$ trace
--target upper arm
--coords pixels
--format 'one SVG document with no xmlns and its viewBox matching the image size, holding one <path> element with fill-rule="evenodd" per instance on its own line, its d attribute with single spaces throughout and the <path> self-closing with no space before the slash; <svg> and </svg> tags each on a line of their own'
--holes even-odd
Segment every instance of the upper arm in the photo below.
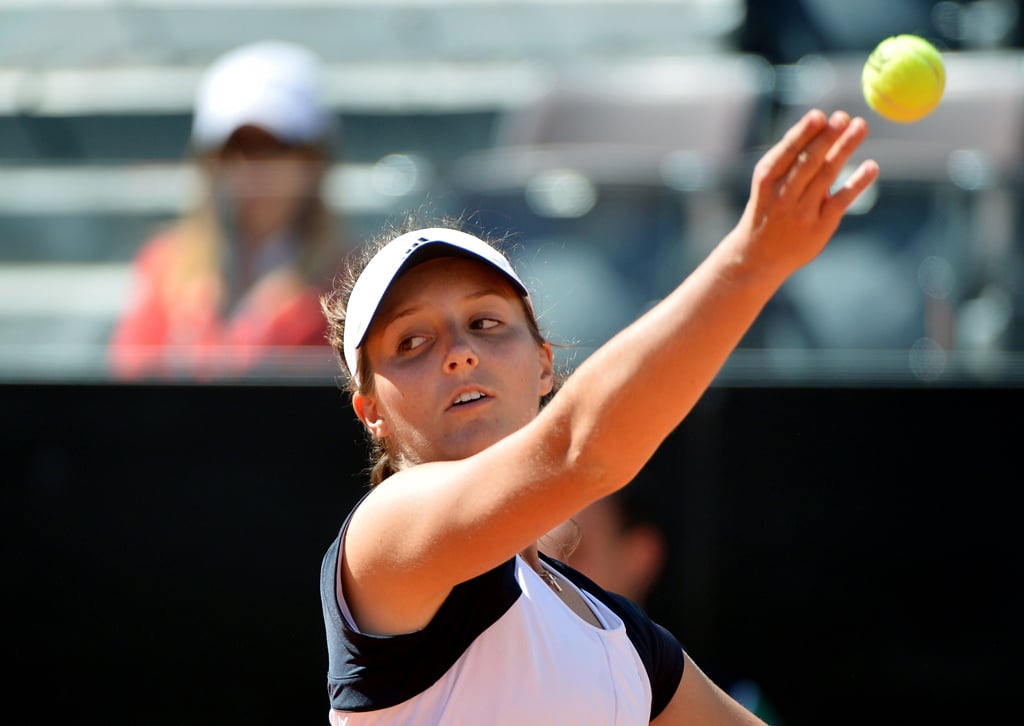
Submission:
<svg viewBox="0 0 1024 726">
<path fill-rule="evenodd" d="M 716 726 L 765 726 L 764 722 L 708 678 L 692 660 L 689 656 L 684 653 L 685 663 L 682 677 L 675 694 L 667 706 L 657 718 L 651 721 L 652 725 L 663 726 L 712 724 Z"/>
<path fill-rule="evenodd" d="M 598 496 L 599 473 L 580 471 L 540 416 L 531 423 L 475 455 L 456 461 L 427 462 L 399 472 L 379 484 L 354 512 L 343 543 L 342 574 L 347 599 L 361 626 L 398 629 L 424 626 L 454 586 L 487 571 L 515 555 Z M 367 614 L 375 623 L 366 623 Z"/>
</svg>

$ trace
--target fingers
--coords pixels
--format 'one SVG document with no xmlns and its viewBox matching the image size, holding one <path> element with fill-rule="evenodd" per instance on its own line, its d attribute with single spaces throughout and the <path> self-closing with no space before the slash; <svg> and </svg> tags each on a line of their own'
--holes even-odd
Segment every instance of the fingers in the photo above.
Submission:
<svg viewBox="0 0 1024 726">
<path fill-rule="evenodd" d="M 817 196 L 826 191 L 835 180 L 842 167 L 842 162 L 837 167 L 834 163 L 840 142 L 846 141 L 841 147 L 851 153 L 866 133 L 866 129 L 851 147 L 849 130 L 852 122 L 848 114 L 843 111 L 836 111 L 829 118 L 826 126 L 799 151 L 795 161 L 782 180 L 779 192 L 796 200 L 809 193 Z"/>
<path fill-rule="evenodd" d="M 837 111 L 827 118 L 821 110 L 812 110 L 790 128 L 779 142 L 763 155 L 755 168 L 753 184 L 740 228 L 753 243 L 765 264 L 791 270 L 811 259 L 821 250 L 838 227 L 845 212 L 857 197 L 878 177 L 880 167 L 873 161 L 864 161 L 839 189 L 832 191 L 841 172 L 869 133 L 864 118 L 851 118 L 845 111 Z"/>
<path fill-rule="evenodd" d="M 835 220 L 841 217 L 857 197 L 876 180 L 879 174 L 879 165 L 873 160 L 868 160 L 861 163 L 857 169 L 847 178 L 842 187 L 826 199 L 822 207 L 822 216 Z"/>
<path fill-rule="evenodd" d="M 763 182 L 775 182 L 785 177 L 799 161 L 800 154 L 805 151 L 808 145 L 827 125 L 827 119 L 821 110 L 811 109 L 799 121 L 789 128 L 780 141 L 761 157 L 762 178 Z"/>
<path fill-rule="evenodd" d="M 859 194 L 877 178 L 878 166 L 873 161 L 864 163 L 835 195 L 829 192 L 845 165 L 867 136 L 868 130 L 866 121 L 860 117 L 852 119 L 845 111 L 836 111 L 826 119 L 824 113 L 817 109 L 812 109 L 790 128 L 779 142 L 762 157 L 759 172 L 762 191 L 784 203 L 810 206 L 829 215 L 842 214 Z"/>
<path fill-rule="evenodd" d="M 879 165 L 873 160 L 863 161 L 847 179 L 841 188 L 833 193 L 831 189 L 842 170 L 867 136 L 868 128 L 866 121 L 859 117 L 848 121 L 843 131 L 828 148 L 820 165 L 809 179 L 803 193 L 804 203 L 818 206 L 821 217 L 831 224 L 838 225 L 839 220 L 857 197 L 879 176 Z"/>
<path fill-rule="evenodd" d="M 818 164 L 809 164 L 802 194 L 814 200 L 821 200 L 827 197 L 830 189 L 834 184 L 840 173 L 852 155 L 864 140 L 868 132 L 867 123 L 861 118 L 850 119 L 844 112 L 838 112 L 832 117 L 841 129 L 841 133 L 837 133 L 834 139 L 830 139 Z"/>
</svg>

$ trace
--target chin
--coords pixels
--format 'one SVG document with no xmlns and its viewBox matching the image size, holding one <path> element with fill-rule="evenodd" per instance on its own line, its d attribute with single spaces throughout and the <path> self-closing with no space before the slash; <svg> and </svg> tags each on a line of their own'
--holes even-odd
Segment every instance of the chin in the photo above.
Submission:
<svg viewBox="0 0 1024 726">
<path fill-rule="evenodd" d="M 446 448 L 448 460 L 464 459 L 476 454 L 501 440 L 505 435 L 496 435 L 492 432 L 484 432 L 480 431 L 469 435 L 460 435 L 456 441 L 452 441 Z"/>
</svg>

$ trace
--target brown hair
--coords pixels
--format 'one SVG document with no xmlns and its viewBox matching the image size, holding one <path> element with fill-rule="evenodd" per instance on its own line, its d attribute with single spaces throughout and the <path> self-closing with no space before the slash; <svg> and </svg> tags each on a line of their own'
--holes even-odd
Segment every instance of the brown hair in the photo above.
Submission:
<svg viewBox="0 0 1024 726">
<path fill-rule="evenodd" d="M 365 395 L 372 393 L 373 379 L 370 365 L 363 352 L 359 352 L 358 363 L 361 386 L 357 386 L 344 358 L 343 343 L 347 304 L 356 280 L 374 255 L 388 243 L 400 235 L 427 226 L 448 228 L 463 231 L 466 223 L 463 217 L 442 217 L 439 221 L 428 224 L 420 223 L 415 215 L 410 214 L 399 224 L 390 224 L 383 233 L 372 239 L 360 250 L 350 256 L 335 279 L 332 290 L 321 297 L 321 306 L 328 323 L 328 341 L 335 351 L 344 375 L 340 388 L 350 394 L 359 393 Z M 370 486 L 377 485 L 397 470 L 394 460 L 383 441 L 374 437 L 366 431 L 370 452 Z M 538 346 L 550 342 L 541 331 L 536 317 L 530 305 L 523 299 L 522 304 L 531 333 Z M 554 388 L 538 402 L 541 408 L 548 403 L 560 387 L 565 375 L 556 370 Z M 507 237 L 484 239 L 490 245 L 501 250 L 508 245 Z"/>
<path fill-rule="evenodd" d="M 215 151 L 195 154 L 194 159 L 201 176 L 203 194 L 191 210 L 167 230 L 178 240 L 180 254 L 174 258 L 162 292 L 170 300 L 182 299 L 184 290 L 196 279 L 221 280 L 224 251 L 230 243 L 218 211 L 212 188 L 218 159 Z M 297 221 L 296 238 L 302 242 L 296 262 L 297 271 L 306 283 L 316 287 L 329 287 L 331 275 L 343 251 L 347 234 L 342 221 L 328 207 L 320 192 L 322 180 L 318 180 Z M 302 147 L 308 163 L 321 166 L 321 174 L 326 173 L 332 154 L 330 147 L 325 145 Z"/>
</svg>

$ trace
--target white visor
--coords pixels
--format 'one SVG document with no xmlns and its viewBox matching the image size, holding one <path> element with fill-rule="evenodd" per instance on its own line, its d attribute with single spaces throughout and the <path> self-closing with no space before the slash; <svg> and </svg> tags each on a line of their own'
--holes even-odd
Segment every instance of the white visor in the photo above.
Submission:
<svg viewBox="0 0 1024 726">
<path fill-rule="evenodd" d="M 424 228 L 403 234 L 385 245 L 370 261 L 361 273 L 354 286 L 347 304 L 343 345 L 345 362 L 355 383 L 359 386 L 357 349 L 361 346 L 380 304 L 393 281 L 416 262 L 453 252 L 470 256 L 488 263 L 506 275 L 532 308 L 528 291 L 508 260 L 501 252 L 475 236 L 457 230 L 445 228 Z"/>
</svg>

